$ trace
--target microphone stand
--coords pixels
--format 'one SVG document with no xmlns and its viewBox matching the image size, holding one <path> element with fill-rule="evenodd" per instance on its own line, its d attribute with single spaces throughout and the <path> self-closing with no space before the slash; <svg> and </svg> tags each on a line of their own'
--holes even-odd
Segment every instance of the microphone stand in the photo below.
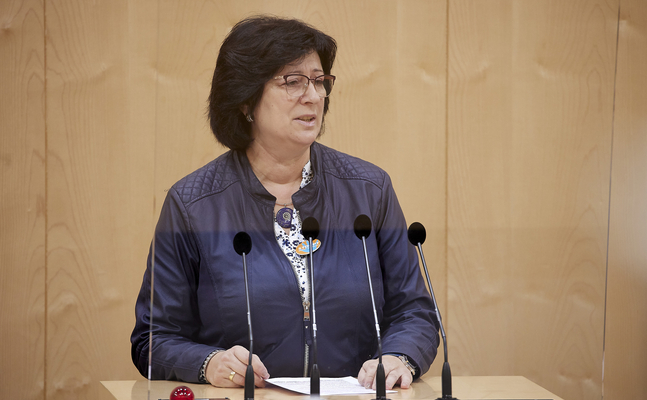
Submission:
<svg viewBox="0 0 647 400">
<path fill-rule="evenodd" d="M 315 296 L 314 273 L 314 266 L 313 255 L 314 251 L 313 240 L 316 239 L 319 234 L 319 222 L 313 217 L 304 218 L 302 225 L 302 233 L 308 240 L 308 247 L 310 282 L 310 299 L 312 314 L 312 337 L 313 341 L 312 358 L 312 364 L 310 376 L 310 396 L 318 399 L 320 395 L 320 373 L 317 358 L 318 351 L 317 346 L 317 328 L 316 319 Z"/>
<path fill-rule="evenodd" d="M 459 400 L 452 396 L 452 379 L 450 366 L 448 360 L 448 353 L 446 336 L 441 316 L 434 293 L 421 245 L 419 241 L 415 246 L 417 248 L 421 258 L 426 279 L 433 301 L 435 310 L 440 327 L 444 348 L 444 363 L 443 363 L 441 379 L 442 385 L 442 397 L 436 400 Z"/>
<path fill-rule="evenodd" d="M 375 304 L 369 265 L 366 247 L 365 237 L 362 236 L 363 247 L 368 277 L 369 286 L 373 308 L 378 345 L 378 354 L 379 356 L 376 374 L 376 399 L 373 400 L 388 400 L 386 396 L 385 373 L 382 361 L 382 346 L 380 330 Z"/>
<path fill-rule="evenodd" d="M 238 254 L 242 256 L 244 275 L 244 281 L 246 301 L 247 311 L 247 317 L 249 333 L 249 358 L 245 376 L 244 395 L 245 400 L 254 400 L 254 372 L 252 364 L 253 346 L 253 339 L 250 304 L 248 277 L 246 258 L 246 254 L 249 254 L 252 248 L 252 244 L 251 237 L 245 232 L 240 231 L 236 234 L 233 241 L 234 249 Z"/>
<path fill-rule="evenodd" d="M 151 287 L 150 291 L 149 324 L 149 338 L 148 359 L 147 378 L 148 382 L 147 399 L 150 400 L 151 387 L 152 377 L 152 358 L 153 336 L 153 325 L 154 289 L 155 267 L 155 235 L 152 242 L 151 270 Z"/>
<path fill-rule="evenodd" d="M 253 337 L 251 319 L 250 302 L 249 297 L 248 278 L 245 252 L 242 252 L 242 257 L 244 269 L 244 278 L 247 309 L 247 315 L 249 334 L 249 358 L 245 376 L 244 397 L 245 400 L 254 400 L 254 372 L 252 364 L 253 346 Z"/>
<path fill-rule="evenodd" d="M 376 398 L 373 400 L 389 400 L 386 396 L 385 371 L 382 361 L 382 345 L 379 322 L 376 309 L 373 290 L 366 244 L 366 237 L 370 236 L 371 226 L 371 222 L 368 216 L 362 214 L 355 219 L 354 228 L 356 236 L 362 240 L 364 255 L 365 260 L 373 311 L 378 345 L 378 364 L 376 372 Z"/>
<path fill-rule="evenodd" d="M 311 370 L 310 391 L 310 395 L 318 398 L 320 394 L 320 372 L 318 367 L 317 358 L 318 351 L 317 348 L 317 332 L 316 317 L 314 283 L 313 254 L 313 240 L 312 236 L 309 236 L 309 253 L 310 267 L 311 297 L 312 320 L 313 340 L 312 366 Z"/>
</svg>

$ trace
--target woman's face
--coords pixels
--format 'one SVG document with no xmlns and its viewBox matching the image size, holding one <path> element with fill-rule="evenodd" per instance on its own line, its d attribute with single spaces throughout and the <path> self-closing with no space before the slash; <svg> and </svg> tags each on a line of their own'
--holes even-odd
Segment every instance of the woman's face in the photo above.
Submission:
<svg viewBox="0 0 647 400">
<path fill-rule="evenodd" d="M 287 93 L 284 79 L 271 79 L 265 86 L 263 94 L 253 113 L 252 134 L 254 140 L 250 146 L 261 146 L 266 150 L 278 157 L 283 156 L 287 157 L 296 156 L 306 150 L 316 139 L 320 131 L 322 123 L 325 98 L 321 98 L 315 91 L 314 85 L 311 81 L 306 91 L 302 96 L 292 96 Z M 286 65 L 276 76 L 281 76 L 294 73 L 301 74 L 313 78 L 324 74 L 319 57 L 316 52 L 312 52 L 301 61 L 297 63 Z"/>
</svg>

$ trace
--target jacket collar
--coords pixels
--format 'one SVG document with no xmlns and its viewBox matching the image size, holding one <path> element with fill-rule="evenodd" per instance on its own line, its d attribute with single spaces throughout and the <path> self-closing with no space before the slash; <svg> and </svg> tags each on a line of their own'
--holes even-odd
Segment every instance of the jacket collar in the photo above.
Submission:
<svg viewBox="0 0 647 400">
<path fill-rule="evenodd" d="M 258 179 L 254 173 L 245 152 L 241 151 L 232 151 L 235 170 L 237 170 L 243 186 L 248 193 L 256 200 L 268 206 L 274 207 L 276 198 L 268 192 Z M 298 208 L 316 198 L 322 179 L 322 170 L 321 153 L 324 146 L 314 141 L 310 148 L 310 156 L 311 166 L 314 174 L 313 179 L 309 184 L 295 193 L 292 198 L 294 206 Z"/>
</svg>

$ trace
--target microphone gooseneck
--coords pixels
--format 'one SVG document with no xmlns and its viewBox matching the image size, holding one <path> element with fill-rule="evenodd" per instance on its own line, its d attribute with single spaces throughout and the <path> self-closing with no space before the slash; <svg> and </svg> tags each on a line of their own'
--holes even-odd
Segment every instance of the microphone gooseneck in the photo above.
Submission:
<svg viewBox="0 0 647 400">
<path fill-rule="evenodd" d="M 245 376 L 244 397 L 245 400 L 250 400 L 254 399 L 254 371 L 252 366 L 253 344 L 253 338 L 251 318 L 250 304 L 246 255 L 251 251 L 252 245 L 251 237 L 245 232 L 238 232 L 235 236 L 233 241 L 234 249 L 242 257 L 244 273 L 244 278 L 247 312 L 247 316 L 249 336 L 249 358 Z"/>
<path fill-rule="evenodd" d="M 357 217 L 354 222 L 354 233 L 362 242 L 370 292 L 378 344 L 378 364 L 376 372 L 376 400 L 388 400 L 386 396 L 386 388 L 384 367 L 382 361 L 382 343 L 378 317 L 375 302 L 369 263 L 367 251 L 366 240 L 370 235 L 372 227 L 371 221 L 369 217 L 363 214 Z"/>
<path fill-rule="evenodd" d="M 152 369 L 152 359 L 153 337 L 153 325 L 154 303 L 154 295 L 155 273 L 155 250 L 156 238 L 154 235 L 152 242 L 152 246 L 151 253 L 152 251 L 151 264 L 151 285 L 150 290 L 149 319 L 148 352 L 147 381 L 148 379 L 147 388 L 147 399 L 150 399 L 151 395 Z"/>
<path fill-rule="evenodd" d="M 313 217 L 307 217 L 302 223 L 302 234 L 308 241 L 308 258 L 310 263 L 309 267 L 310 277 L 310 287 L 312 322 L 312 337 L 313 341 L 312 362 L 310 377 L 310 393 L 311 397 L 319 397 L 320 393 L 320 374 L 317 357 L 318 352 L 317 345 L 317 332 L 316 317 L 315 296 L 313 250 L 313 240 L 317 238 L 320 230 L 318 221 Z"/>
<path fill-rule="evenodd" d="M 436 400 L 458 400 L 452 396 L 452 382 L 451 371 L 448 359 L 448 352 L 446 336 L 441 316 L 435 296 L 429 275 L 428 270 L 422 249 L 422 245 L 426 238 L 426 231 L 423 225 L 418 222 L 413 222 L 407 231 L 409 242 L 417 248 L 422 262 L 426 280 L 429 288 L 438 322 L 439 324 L 444 347 L 444 360 L 441 377 L 442 387 L 442 397 Z"/>
</svg>

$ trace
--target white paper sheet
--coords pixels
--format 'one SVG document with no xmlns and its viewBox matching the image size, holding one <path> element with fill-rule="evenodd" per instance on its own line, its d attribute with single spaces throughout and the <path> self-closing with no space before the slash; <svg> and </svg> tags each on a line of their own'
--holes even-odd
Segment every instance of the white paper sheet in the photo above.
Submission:
<svg viewBox="0 0 647 400">
<path fill-rule="evenodd" d="M 320 396 L 345 395 L 370 394 L 374 394 L 376 390 L 367 389 L 360 385 L 357 379 L 352 377 L 345 377 L 341 378 L 320 378 Z M 310 377 L 302 377 L 300 378 L 270 378 L 265 381 L 285 389 L 303 394 L 310 394 Z M 387 390 L 387 393 L 394 393 L 394 390 Z"/>
</svg>

